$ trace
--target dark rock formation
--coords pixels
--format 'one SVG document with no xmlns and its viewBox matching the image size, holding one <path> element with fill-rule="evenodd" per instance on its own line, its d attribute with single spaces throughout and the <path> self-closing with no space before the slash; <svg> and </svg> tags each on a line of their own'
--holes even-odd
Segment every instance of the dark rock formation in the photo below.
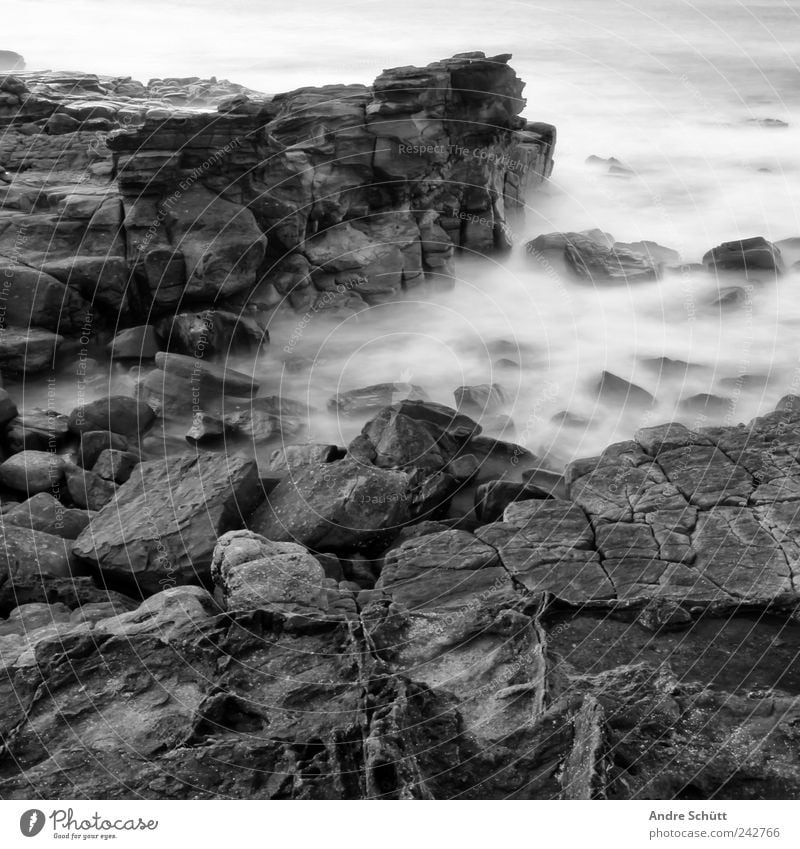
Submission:
<svg viewBox="0 0 800 849">
<path fill-rule="evenodd" d="M 769 271 L 776 275 L 783 272 L 784 268 L 780 249 L 762 237 L 754 237 L 747 239 L 723 243 L 705 254 L 703 258 L 703 263 L 712 270 L 727 271 L 741 271 L 750 272 Z"/>
<path fill-rule="evenodd" d="M 336 459 L 326 450 L 289 452 L 279 505 L 294 497 L 308 509 L 287 511 L 311 545 L 351 547 L 341 560 L 314 554 L 270 526 L 272 541 L 248 530 L 209 534 L 205 555 L 227 613 L 200 587 L 178 587 L 153 595 L 134 611 L 112 595 L 103 603 L 74 578 L 84 597 L 55 594 L 70 566 L 57 548 L 43 565 L 51 596 L 25 600 L 31 578 L 17 559 L 6 564 L 0 594 L 8 619 L 0 621 L 1 705 L 0 795 L 4 798 L 54 797 L 127 798 L 132 791 L 151 798 L 718 798 L 797 798 L 800 788 L 794 745 L 800 679 L 795 669 L 798 542 L 800 399 L 788 396 L 773 413 L 742 426 L 691 431 L 677 423 L 653 427 L 567 469 L 567 497 L 514 501 L 498 520 L 468 530 L 428 521 L 393 530 L 384 507 L 346 498 L 375 475 L 405 478 L 404 474 Z M 353 555 L 355 518 L 378 547 L 378 523 L 396 540 L 376 561 Z M 161 538 L 174 549 L 178 538 L 162 523 Z M 29 540 L 10 538 L 9 551 L 31 546 Z M 197 539 L 196 527 L 182 526 L 184 542 Z M 23 598 L 12 612 L 8 587 Z"/>
<path fill-rule="evenodd" d="M 609 234 L 596 230 L 574 233 L 553 233 L 539 236 L 527 243 L 526 248 L 532 264 L 552 263 L 556 268 L 583 282 L 600 283 L 617 283 L 646 281 L 658 278 L 661 274 L 664 263 L 660 256 L 667 256 L 671 260 L 674 253 L 652 243 L 641 243 L 635 247 L 615 242 Z"/>
<path fill-rule="evenodd" d="M 90 521 L 90 514 L 84 510 L 66 507 L 47 491 L 33 496 L 4 514 L 3 521 L 9 523 L 69 539 L 75 539 Z"/>
<path fill-rule="evenodd" d="M 342 308 L 351 303 L 380 303 L 425 280 L 450 280 L 455 247 L 483 254 L 507 247 L 508 223 L 521 215 L 527 191 L 550 175 L 555 128 L 521 119 L 523 84 L 508 64 L 509 57 L 471 53 L 419 68 L 405 67 L 384 71 L 371 87 L 356 85 L 307 88 L 269 98 L 222 81 L 154 80 L 145 86 L 132 80 L 50 72 L 0 77 L 0 162 L 12 179 L 0 194 L 0 265 L 6 270 L 7 327 L 0 348 L 2 368 L 31 371 L 49 364 L 57 338 L 44 333 L 89 334 L 123 313 L 133 326 L 164 317 L 158 328 L 170 351 L 193 354 L 201 336 L 208 355 L 243 342 L 261 344 L 264 322 L 246 303 L 263 303 L 266 312 L 285 299 L 297 309 Z"/>
</svg>

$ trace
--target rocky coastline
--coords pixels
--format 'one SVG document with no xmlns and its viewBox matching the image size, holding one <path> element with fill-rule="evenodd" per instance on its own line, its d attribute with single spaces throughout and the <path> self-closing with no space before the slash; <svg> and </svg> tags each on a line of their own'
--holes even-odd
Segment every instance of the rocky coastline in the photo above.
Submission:
<svg viewBox="0 0 800 849">
<path fill-rule="evenodd" d="M 328 86 L 269 97 L 217 79 L 135 80 L 49 72 L 0 75 L 0 343 L 2 455 L 0 459 L 0 798 L 798 799 L 800 536 L 800 395 L 793 386 L 775 410 L 744 424 L 690 428 L 675 422 L 638 429 L 634 438 L 556 470 L 519 443 L 485 434 L 481 415 L 503 400 L 499 386 L 460 386 L 453 408 L 429 400 L 422 385 L 386 383 L 331 395 L 330 411 L 364 425 L 346 446 L 304 440 L 307 406 L 263 391 L 263 375 L 230 367 L 232 351 L 257 352 L 269 343 L 269 317 L 278 309 L 346 314 L 398 299 L 416 287 L 451 287 L 459 256 L 500 254 L 510 248 L 509 227 L 553 168 L 555 128 L 521 118 L 523 85 L 504 56 L 469 53 L 428 65 L 387 70 L 370 86 Z M 633 281 L 680 270 L 681 259 L 655 244 L 625 245 L 594 231 L 539 236 L 526 247 L 531 262 L 555 264 L 580 280 Z M 123 364 L 129 393 L 79 385 L 70 409 L 24 406 L 25 386 L 82 374 L 97 356 Z M 713 274 L 783 274 L 795 247 L 754 239 L 718 246 L 702 262 Z M 604 373 L 600 390 L 629 398 L 639 388 Z"/>
</svg>

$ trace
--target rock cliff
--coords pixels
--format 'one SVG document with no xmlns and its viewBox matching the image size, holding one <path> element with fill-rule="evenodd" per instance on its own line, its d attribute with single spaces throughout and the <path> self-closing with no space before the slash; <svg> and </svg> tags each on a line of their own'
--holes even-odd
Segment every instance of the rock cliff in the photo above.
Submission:
<svg viewBox="0 0 800 849">
<path fill-rule="evenodd" d="M 326 305 L 354 308 L 391 299 L 427 279 L 445 285 L 451 277 L 454 247 L 484 255 L 508 247 L 508 222 L 521 212 L 527 191 L 550 174 L 555 128 L 521 119 L 523 83 L 508 64 L 509 57 L 469 53 L 421 68 L 407 67 L 384 71 L 371 86 L 339 85 L 302 89 L 268 98 L 225 81 L 193 79 L 152 80 L 145 86 L 133 80 L 51 72 L 0 77 L 0 158 L 5 184 L 0 187 L 0 257 L 6 306 L 4 326 L 68 336 L 78 331 L 88 312 L 100 328 L 105 318 L 131 325 L 186 309 L 219 308 L 263 312 L 284 301 L 303 310 L 324 296 Z"/>
</svg>

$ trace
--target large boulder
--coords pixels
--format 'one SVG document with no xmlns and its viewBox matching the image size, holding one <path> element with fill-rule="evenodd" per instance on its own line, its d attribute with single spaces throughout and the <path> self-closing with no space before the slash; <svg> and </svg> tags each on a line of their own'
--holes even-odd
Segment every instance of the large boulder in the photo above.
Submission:
<svg viewBox="0 0 800 849">
<path fill-rule="evenodd" d="M 266 502 L 255 514 L 248 527 L 272 540 L 296 542 L 319 551 L 379 550 L 390 542 L 409 518 L 408 478 L 404 473 L 363 465 L 351 458 L 334 462 L 301 466 L 276 486 L 269 494 Z"/>
<path fill-rule="evenodd" d="M 57 333 L 65 333 L 79 330 L 91 311 L 91 306 L 74 291 L 51 275 L 25 265 L 13 264 L 4 264 L 0 257 L 0 274 L 3 280 L 6 310 L 5 319 L 9 324 L 21 327 L 34 327 Z"/>
<path fill-rule="evenodd" d="M 546 269 L 545 263 L 553 261 L 570 274 L 581 281 L 597 283 L 631 283 L 654 280 L 660 276 L 663 265 L 648 252 L 636 252 L 615 244 L 612 237 L 598 230 L 581 232 L 553 233 L 539 236 L 527 243 L 526 248 L 532 264 Z"/>
<path fill-rule="evenodd" d="M 762 237 L 754 237 L 746 239 L 723 243 L 706 253 L 703 258 L 704 265 L 713 270 L 726 271 L 739 271 L 752 272 L 767 271 L 777 274 L 783 273 L 784 267 L 780 249 Z"/>
<path fill-rule="evenodd" d="M 150 325 L 141 325 L 125 329 L 116 334 L 112 340 L 107 346 L 108 353 L 113 359 L 148 360 L 154 359 L 156 355 L 162 348 L 154 328 Z"/>
<path fill-rule="evenodd" d="M 211 570 L 213 580 L 221 590 L 228 611 L 260 609 L 288 614 L 300 614 L 318 617 L 329 609 L 325 583 L 326 577 L 322 566 L 303 546 L 287 542 L 274 542 L 246 530 L 228 532 L 220 537 L 214 552 Z"/>
<path fill-rule="evenodd" d="M 217 309 L 211 309 L 198 312 L 183 312 L 161 320 L 156 327 L 166 349 L 172 352 L 192 356 L 203 355 L 208 356 L 229 354 L 235 352 L 257 353 L 260 348 L 270 340 L 265 323 L 255 314 L 243 309 L 238 313 Z"/>
<path fill-rule="evenodd" d="M 463 608 L 473 596 L 481 598 L 486 606 L 504 599 L 511 601 L 514 591 L 510 575 L 502 566 L 495 549 L 465 531 L 445 530 L 410 539 L 386 553 L 384 568 L 376 587 L 391 597 L 394 602 L 404 605 L 412 610 Z"/>
<path fill-rule="evenodd" d="M 73 548 L 75 555 L 91 564 L 106 576 L 134 583 L 141 592 L 154 593 L 167 586 L 208 581 L 208 572 L 217 538 L 224 533 L 242 526 L 263 497 L 255 462 L 234 454 L 229 456 L 199 453 L 175 458 L 141 463 L 134 470 L 129 480 L 118 489 L 115 499 L 101 510 L 77 539 Z"/>
<path fill-rule="evenodd" d="M 65 460 L 54 452 L 30 450 L 26 450 L 12 456 L 0 464 L 0 483 L 14 490 L 31 495 L 56 489 L 63 480 L 66 466 Z"/>
<path fill-rule="evenodd" d="M 63 341 L 63 336 L 41 328 L 7 326 L 0 335 L 0 373 L 35 373 L 54 366 L 56 351 Z"/>
<path fill-rule="evenodd" d="M 114 395 L 105 397 L 77 407 L 70 413 L 69 422 L 70 430 L 76 434 L 97 431 L 108 431 L 127 437 L 135 437 L 147 429 L 156 417 L 153 411 L 145 402 L 123 395 Z"/>
<path fill-rule="evenodd" d="M 68 539 L 76 539 L 80 533 L 90 522 L 90 514 L 84 510 L 66 507 L 49 492 L 41 492 L 21 503 L 4 514 L 2 521 Z"/>
<path fill-rule="evenodd" d="M 433 471 L 443 468 L 472 437 L 477 437 L 481 431 L 480 426 L 467 416 L 443 405 L 427 401 L 409 399 L 400 401 L 383 409 L 364 426 L 360 435 L 354 439 L 349 448 L 350 454 L 363 461 L 385 468 L 418 468 Z"/>
<path fill-rule="evenodd" d="M 10 451 L 16 453 L 29 449 L 45 451 L 53 447 L 60 449 L 69 436 L 68 417 L 53 410 L 45 410 L 38 408 L 29 408 L 21 410 L 19 415 L 8 423 L 6 430 L 6 442 Z"/>
<path fill-rule="evenodd" d="M 117 489 L 113 481 L 106 480 L 92 471 L 75 466 L 66 469 L 66 478 L 67 490 L 72 501 L 77 507 L 92 511 L 99 511 L 113 499 L 116 493 Z"/>
<path fill-rule="evenodd" d="M 170 235 L 176 250 L 182 254 L 186 270 L 186 281 L 181 297 L 213 301 L 220 297 L 229 296 L 253 285 L 256 280 L 256 272 L 264 256 L 267 240 L 249 208 L 228 201 L 198 183 L 181 195 L 170 211 Z M 157 288 L 154 295 L 160 301 L 160 294 Z"/>
<path fill-rule="evenodd" d="M 6 610 L 22 602 L 16 600 L 17 587 L 45 586 L 50 578 L 70 578 L 72 573 L 72 560 L 69 549 L 70 543 L 59 536 L 0 521 L 0 610 Z"/>
</svg>

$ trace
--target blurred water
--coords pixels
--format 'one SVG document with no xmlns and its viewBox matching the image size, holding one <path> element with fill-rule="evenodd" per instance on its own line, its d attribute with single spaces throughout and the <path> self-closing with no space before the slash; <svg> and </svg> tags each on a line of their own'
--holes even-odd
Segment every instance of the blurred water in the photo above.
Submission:
<svg viewBox="0 0 800 849">
<path fill-rule="evenodd" d="M 526 239 L 543 232 L 600 228 L 622 241 L 650 239 L 678 250 L 685 261 L 698 261 L 705 251 L 723 241 L 756 235 L 775 240 L 800 234 L 800 1 L 785 2 L 560 0 L 556 2 L 407 2 L 389 6 L 368 2 L 306 2 L 301 10 L 283 3 L 139 2 L 85 0 L 64 6 L 28 0 L 10 16 L 20 28 L 3 45 L 25 54 L 30 67 L 58 67 L 137 76 L 218 75 L 270 92 L 330 82 L 370 82 L 383 67 L 425 63 L 460 51 L 513 52 L 512 64 L 527 83 L 527 116 L 558 125 L 557 165 L 550 186 L 531 199 L 525 227 L 516 233 L 517 251 L 503 261 L 460 261 L 458 286 L 453 293 L 414 293 L 405 306 L 376 308 L 356 319 L 329 322 L 315 315 L 295 351 L 314 363 L 299 376 L 283 373 L 281 348 L 297 321 L 287 316 L 272 323 L 273 348 L 254 366 L 265 381 L 265 390 L 305 396 L 318 409 L 334 391 L 380 381 L 409 380 L 424 387 L 434 399 L 452 404 L 452 389 L 464 383 L 500 382 L 505 387 L 519 440 L 556 463 L 597 451 L 613 439 L 628 438 L 636 427 L 674 417 L 689 424 L 735 423 L 769 410 L 783 393 L 799 389 L 800 274 L 753 282 L 744 303 L 732 311 L 711 307 L 718 284 L 703 274 L 678 274 L 655 284 L 593 289 L 542 269 L 521 250 Z M 642 412 L 599 403 L 593 386 L 604 369 L 636 382 L 656 396 L 657 408 Z M 360 424 L 318 417 L 311 436 L 346 441 Z M 703 391 L 722 397 L 720 409 L 699 414 L 679 407 L 680 400 Z M 615 178 L 584 162 L 592 154 L 621 159 L 635 173 Z M 697 367 L 661 375 L 643 360 L 662 357 L 689 362 Z M 550 416 L 565 409 L 589 425 L 553 424 Z M 788 121 L 788 129 L 765 129 L 750 118 Z M 519 362 L 521 370 L 501 371 L 495 364 L 502 356 Z M 513 353 L 497 354 L 504 341 Z"/>
</svg>

